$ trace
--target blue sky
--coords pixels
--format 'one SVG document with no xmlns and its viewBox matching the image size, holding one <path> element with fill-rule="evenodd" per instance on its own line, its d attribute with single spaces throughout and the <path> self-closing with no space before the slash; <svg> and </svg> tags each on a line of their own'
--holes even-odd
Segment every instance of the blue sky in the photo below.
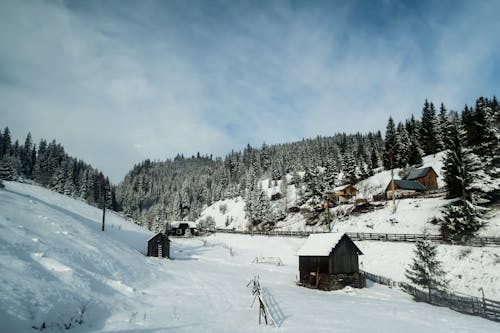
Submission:
<svg viewBox="0 0 500 333">
<path fill-rule="evenodd" d="M 189 156 L 197 152 L 222 156 L 233 149 L 238 150 L 247 144 L 278 143 L 340 132 L 383 131 L 390 115 L 398 121 L 420 113 L 425 99 L 445 103 L 449 109 L 461 110 L 466 103 L 473 104 L 475 97 L 500 95 L 500 1 L 198 1 L 0 1 L 0 126 L 8 126 L 22 142 L 29 130 L 37 141 L 41 138 L 55 139 L 63 144 L 71 155 L 84 159 L 118 182 L 133 165 L 146 158 L 163 160 L 179 153 Z"/>
</svg>

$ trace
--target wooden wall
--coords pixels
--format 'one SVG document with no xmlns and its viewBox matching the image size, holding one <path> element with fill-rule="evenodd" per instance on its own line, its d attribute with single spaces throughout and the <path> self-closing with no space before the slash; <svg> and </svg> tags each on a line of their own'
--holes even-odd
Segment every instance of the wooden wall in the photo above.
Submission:
<svg viewBox="0 0 500 333">
<path fill-rule="evenodd" d="M 159 245 L 161 245 L 162 251 L 162 257 L 170 257 L 170 241 L 168 238 L 168 236 L 161 233 L 159 233 L 156 235 L 148 241 L 148 249 L 147 256 L 159 257 Z"/>
</svg>

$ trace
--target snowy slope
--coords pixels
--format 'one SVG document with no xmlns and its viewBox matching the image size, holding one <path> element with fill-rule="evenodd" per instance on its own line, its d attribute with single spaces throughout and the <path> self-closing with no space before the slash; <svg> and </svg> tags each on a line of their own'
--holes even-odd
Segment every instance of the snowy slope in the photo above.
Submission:
<svg viewBox="0 0 500 333">
<path fill-rule="evenodd" d="M 9 182 L 5 182 L 6 188 L 0 191 L 0 285 L 0 322 L 3 324 L 19 322 L 39 326 L 44 322 L 48 325 L 61 325 L 70 323 L 71 317 L 78 317 L 80 307 L 88 304 L 88 316 L 98 317 L 102 321 L 111 311 L 110 305 L 115 304 L 122 308 L 128 308 L 129 298 L 134 296 L 138 281 L 145 279 L 151 273 L 146 270 L 128 269 L 135 266 L 144 266 L 144 257 L 139 251 L 144 252 L 146 241 L 151 234 L 113 214 L 107 214 L 107 232 L 101 232 L 101 211 L 78 201 L 36 186 Z M 20 331 L 16 329 L 6 330 L 11 332 Z M 95 325 L 101 324 L 97 319 Z"/>
<path fill-rule="evenodd" d="M 258 309 L 250 306 L 254 300 L 246 283 L 258 274 L 272 311 L 283 332 L 331 332 L 333 327 L 338 332 L 368 331 L 373 332 L 496 332 L 499 324 L 480 318 L 461 314 L 448 309 L 415 302 L 407 295 L 397 290 L 371 284 L 364 290 L 325 292 L 298 287 L 295 283 L 298 263 L 296 253 L 305 239 L 258 237 L 218 234 L 209 237 L 171 240 L 173 261 L 144 257 L 142 253 L 150 233 L 112 214 L 108 215 L 107 232 L 100 232 L 100 211 L 83 203 L 34 186 L 6 182 L 6 190 L 0 190 L 0 320 L 2 332 L 33 332 L 32 325 L 40 326 L 45 321 L 49 332 L 61 331 L 63 324 L 79 318 L 79 306 L 86 305 L 82 326 L 73 329 L 77 332 L 253 332 L 264 330 L 258 323 Z M 361 243 L 364 269 L 390 270 L 399 261 L 377 255 L 375 247 L 384 243 Z M 282 258 L 283 266 L 251 263 L 258 256 Z M 469 254 L 470 258 L 494 256 L 487 252 Z M 393 248 L 387 251 L 405 252 L 410 249 Z M 492 262 L 484 261 L 484 267 L 497 265 Z M 489 286 L 498 286 L 498 280 L 492 280 Z M 499 276 L 498 269 L 490 274 Z"/>
</svg>

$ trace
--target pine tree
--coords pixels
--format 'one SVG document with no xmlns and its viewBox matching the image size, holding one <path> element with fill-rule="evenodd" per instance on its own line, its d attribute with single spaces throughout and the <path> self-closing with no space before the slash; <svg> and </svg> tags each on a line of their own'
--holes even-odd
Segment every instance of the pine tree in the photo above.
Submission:
<svg viewBox="0 0 500 333">
<path fill-rule="evenodd" d="M 388 170 L 395 168 L 396 164 L 397 148 L 397 135 L 395 126 L 392 117 L 390 117 L 386 128 L 385 139 L 384 143 L 383 164 L 384 168 Z"/>
<path fill-rule="evenodd" d="M 438 121 L 439 139 L 439 151 L 445 150 L 446 146 L 445 142 L 447 134 L 447 130 L 449 126 L 449 115 L 444 103 L 441 103 L 440 107 L 440 111 L 438 117 Z"/>
<path fill-rule="evenodd" d="M 412 137 L 410 140 L 408 152 L 408 164 L 411 165 L 417 165 L 421 164 L 423 160 L 422 158 L 423 152 L 420 146 L 418 139 Z"/>
<path fill-rule="evenodd" d="M 2 137 L 0 148 L 0 159 L 1 159 L 6 155 L 10 154 L 11 146 L 11 135 L 10 131 L 8 127 L 5 127 Z"/>
<path fill-rule="evenodd" d="M 397 138 L 396 142 L 397 146 L 396 153 L 397 151 L 396 158 L 396 163 L 397 167 L 402 168 L 406 167 L 408 163 L 409 158 L 410 140 L 407 132 L 403 124 L 399 122 L 397 129 Z"/>
<path fill-rule="evenodd" d="M 443 207 L 442 212 L 443 216 L 441 220 L 441 231 L 444 236 L 457 240 L 467 239 L 473 237 L 485 224 L 484 215 L 488 210 L 483 206 L 485 202 L 483 189 L 491 180 L 486 174 L 478 156 L 473 153 L 470 148 L 464 147 L 463 143 L 466 135 L 464 130 L 458 119 L 453 119 L 450 123 L 449 129 L 447 135 L 447 143 L 448 149 L 443 162 L 443 167 L 444 179 L 447 184 L 447 194 L 449 198 L 456 198 L 458 199 Z"/>
<path fill-rule="evenodd" d="M 437 246 L 426 239 L 424 240 L 417 240 L 416 247 L 414 252 L 415 256 L 413 261 L 405 271 L 405 276 L 413 283 L 417 285 L 428 289 L 429 301 L 431 301 L 431 291 L 437 289 L 446 288 L 448 282 L 445 279 L 445 273 L 441 266 L 441 262 L 437 258 Z"/>
<path fill-rule="evenodd" d="M 433 103 L 429 103 L 426 99 L 422 113 L 422 117 L 420 130 L 420 134 L 421 144 L 425 155 L 434 154 L 438 151 L 440 147 L 440 143 L 438 126 L 435 109 Z"/>
<path fill-rule="evenodd" d="M 21 150 L 20 156 L 21 170 L 23 176 L 29 179 L 32 179 L 34 166 L 33 155 L 32 156 L 33 145 L 31 135 L 32 134 L 28 133 L 24 144 Z"/>
<path fill-rule="evenodd" d="M 13 166 L 14 160 L 15 159 L 11 156 L 4 156 L 0 161 L 0 179 L 6 180 L 7 181 L 11 181 L 15 179 L 15 171 Z"/>
</svg>

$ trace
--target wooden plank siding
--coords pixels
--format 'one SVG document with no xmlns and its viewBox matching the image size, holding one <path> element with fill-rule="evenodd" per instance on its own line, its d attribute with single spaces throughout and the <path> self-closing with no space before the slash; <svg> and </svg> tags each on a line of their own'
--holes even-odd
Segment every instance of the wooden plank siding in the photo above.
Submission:
<svg viewBox="0 0 500 333">
<path fill-rule="evenodd" d="M 427 174 L 423 177 L 415 179 L 415 181 L 417 181 L 421 183 L 425 186 L 430 190 L 438 189 L 437 178 L 438 176 L 436 172 L 431 168 Z"/>
<path fill-rule="evenodd" d="M 147 256 L 159 257 L 160 255 L 160 246 L 161 248 L 161 257 L 165 257 L 169 258 L 170 256 L 170 241 L 167 236 L 162 233 L 159 233 L 153 237 L 149 240 L 148 241 L 148 247 Z"/>
</svg>

